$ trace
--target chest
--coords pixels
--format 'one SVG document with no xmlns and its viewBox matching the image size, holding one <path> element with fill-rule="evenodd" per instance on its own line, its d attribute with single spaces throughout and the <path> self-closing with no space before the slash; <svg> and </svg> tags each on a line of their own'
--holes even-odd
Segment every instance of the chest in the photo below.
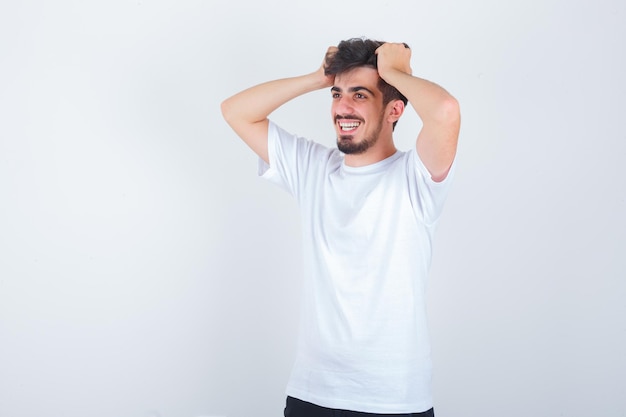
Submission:
<svg viewBox="0 0 626 417">
<path fill-rule="evenodd" d="M 334 175 L 328 176 L 323 184 L 319 184 L 311 196 L 311 200 L 306 206 L 309 212 L 302 216 L 310 222 L 308 228 L 315 237 L 321 237 L 331 249 L 347 252 L 375 249 L 392 241 L 410 239 L 410 234 L 415 233 L 417 220 L 411 202 L 407 184 L 403 177 L 392 172 L 386 172 L 370 175 L 356 176 Z"/>
</svg>

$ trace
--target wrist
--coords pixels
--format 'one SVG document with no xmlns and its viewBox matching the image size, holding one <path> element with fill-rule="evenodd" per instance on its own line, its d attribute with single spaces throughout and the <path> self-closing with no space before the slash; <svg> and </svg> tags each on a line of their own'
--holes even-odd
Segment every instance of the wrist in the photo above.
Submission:
<svg viewBox="0 0 626 417">
<path fill-rule="evenodd" d="M 382 72 L 379 68 L 379 76 L 388 84 L 394 87 L 398 88 L 398 85 L 404 77 L 411 77 L 411 74 L 395 68 L 390 68 L 388 69 L 383 69 Z"/>
<path fill-rule="evenodd" d="M 309 73 L 311 84 L 315 90 L 331 87 L 334 82 L 334 76 L 330 76 L 326 75 L 324 70 L 325 69 L 321 68 L 310 74 Z"/>
</svg>

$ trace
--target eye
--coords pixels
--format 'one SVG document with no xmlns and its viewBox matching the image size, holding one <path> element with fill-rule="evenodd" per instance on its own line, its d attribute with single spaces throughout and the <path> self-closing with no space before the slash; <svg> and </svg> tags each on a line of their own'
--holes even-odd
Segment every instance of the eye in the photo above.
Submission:
<svg viewBox="0 0 626 417">
<path fill-rule="evenodd" d="M 367 98 L 364 94 L 360 93 L 356 93 L 355 96 L 355 98 L 359 99 L 363 99 Z"/>
<path fill-rule="evenodd" d="M 333 92 L 332 94 L 332 98 L 335 99 L 340 98 L 340 94 L 336 92 Z"/>
</svg>

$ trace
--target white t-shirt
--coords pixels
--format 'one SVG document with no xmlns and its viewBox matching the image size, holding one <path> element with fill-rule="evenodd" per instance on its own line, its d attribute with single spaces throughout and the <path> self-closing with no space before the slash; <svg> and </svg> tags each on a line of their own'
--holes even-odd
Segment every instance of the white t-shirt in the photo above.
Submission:
<svg viewBox="0 0 626 417">
<path fill-rule="evenodd" d="M 299 343 L 295 362 L 287 389 L 287 395 L 325 407 L 373 413 L 412 413 L 432 408 L 430 351 L 426 315 L 425 289 L 431 258 L 433 233 L 451 182 L 452 170 L 444 181 L 435 183 L 415 151 L 397 152 L 389 158 L 371 165 L 357 168 L 346 166 L 342 152 L 293 135 L 270 122 L 268 140 L 270 165 L 260 160 L 259 175 L 283 187 L 297 198 L 301 212 L 303 239 L 304 275 Z"/>
</svg>

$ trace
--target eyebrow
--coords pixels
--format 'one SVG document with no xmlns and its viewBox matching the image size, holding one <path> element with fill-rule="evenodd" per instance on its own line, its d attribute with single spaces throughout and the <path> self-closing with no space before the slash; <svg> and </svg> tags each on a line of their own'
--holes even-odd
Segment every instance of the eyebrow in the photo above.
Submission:
<svg viewBox="0 0 626 417">
<path fill-rule="evenodd" d="M 363 90 L 367 91 L 370 95 L 375 96 L 376 94 L 371 90 L 366 87 L 362 86 L 357 86 L 353 87 L 349 87 L 348 92 L 357 92 Z M 336 86 L 331 87 L 331 91 L 336 92 L 342 92 L 342 89 Z"/>
</svg>

